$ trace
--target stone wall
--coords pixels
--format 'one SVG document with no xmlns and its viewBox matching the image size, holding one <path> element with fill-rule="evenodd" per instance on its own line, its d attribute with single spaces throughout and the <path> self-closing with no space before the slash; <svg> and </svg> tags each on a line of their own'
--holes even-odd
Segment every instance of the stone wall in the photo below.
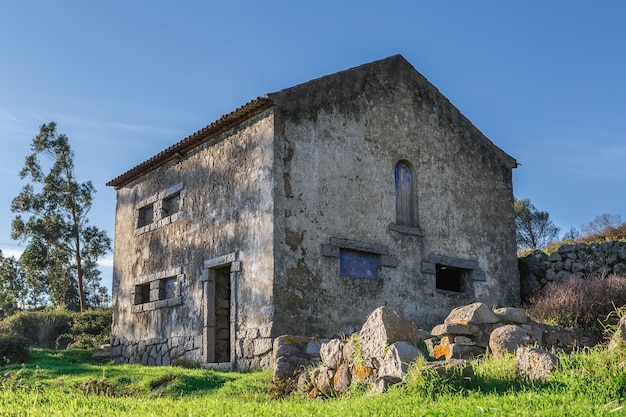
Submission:
<svg viewBox="0 0 626 417">
<path fill-rule="evenodd" d="M 490 304 L 515 305 L 519 303 L 519 281 L 516 266 L 514 213 L 512 209 L 511 169 L 516 163 L 486 138 L 423 77 L 400 56 L 309 82 L 268 96 L 275 102 L 276 161 L 275 216 L 275 336 L 282 334 L 324 335 L 350 334 L 360 328 L 369 312 L 383 304 L 425 326 L 432 326 L 445 317 L 452 308 L 477 300 Z M 412 168 L 415 219 L 411 225 L 397 224 L 394 167 L 400 162 Z M 341 273 L 341 259 L 339 253 L 343 250 L 354 250 L 380 258 L 376 279 L 353 278 Z M 464 270 L 460 290 L 448 291 L 437 286 L 436 265 Z"/>
<path fill-rule="evenodd" d="M 195 351 L 199 355 L 202 348 L 202 338 L 190 336 L 187 337 L 156 338 L 133 342 L 123 344 L 122 340 L 118 338 L 113 338 L 111 345 L 111 356 L 117 358 L 124 358 L 126 362 L 135 363 L 140 363 L 143 365 L 166 365 L 175 364 L 187 361 L 189 353 Z"/>
<path fill-rule="evenodd" d="M 166 365 L 178 360 L 209 364 L 230 362 L 242 368 L 260 366 L 273 322 L 273 245 L 272 219 L 273 213 L 271 169 L 273 162 L 273 116 L 270 111 L 256 116 L 172 161 L 144 175 L 141 179 L 117 189 L 114 266 L 112 287 L 113 297 L 112 356 L 120 363 L 130 362 L 159 365 Z M 176 213 L 169 207 L 172 194 L 179 199 Z M 152 214 L 143 219 L 147 207 Z M 230 295 L 214 296 L 221 291 Z"/>
<path fill-rule="evenodd" d="M 626 275 L 626 242 L 614 241 L 607 241 L 602 243 L 584 244 L 569 244 L 563 245 L 555 252 L 549 255 L 537 250 L 519 260 L 522 300 L 527 300 L 551 282 L 565 280 L 571 278 L 583 278 L 597 276 Z"/>
</svg>

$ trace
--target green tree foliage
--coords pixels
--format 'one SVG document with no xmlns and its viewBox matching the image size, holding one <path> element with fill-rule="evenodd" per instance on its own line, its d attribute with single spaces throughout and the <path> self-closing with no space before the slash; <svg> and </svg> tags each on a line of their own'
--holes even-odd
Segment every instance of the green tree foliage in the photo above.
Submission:
<svg viewBox="0 0 626 417">
<path fill-rule="evenodd" d="M 519 200 L 516 199 L 514 203 L 516 230 L 516 237 L 518 248 L 530 248 L 535 249 L 542 248 L 558 238 L 559 228 L 553 224 L 549 217 L 548 212 L 537 210 L 528 198 Z"/>
<path fill-rule="evenodd" d="M 95 189 L 90 181 L 79 184 L 74 173 L 74 155 L 67 136 L 57 133 L 55 122 L 41 125 L 39 134 L 34 138 L 30 149 L 34 152 L 27 156 L 19 177 L 29 179 L 30 183 L 25 185 L 17 197 L 12 201 L 11 210 L 17 214 L 12 225 L 12 238 L 28 244 L 21 259 L 27 280 L 33 287 L 35 297 L 47 296 L 53 304 L 83 311 L 88 307 L 88 300 L 102 296 L 102 291 L 96 261 L 111 249 L 111 241 L 106 232 L 88 224 L 87 215 L 91 207 Z M 42 156 L 47 157 L 51 164 L 49 172 L 45 175 L 40 160 Z M 28 218 L 23 218 L 20 214 L 25 214 Z"/>
<path fill-rule="evenodd" d="M 0 318 L 3 318 L 16 312 L 22 306 L 26 303 L 27 292 L 27 285 L 25 277 L 20 267 L 20 263 L 13 257 L 5 257 L 0 250 Z"/>
</svg>

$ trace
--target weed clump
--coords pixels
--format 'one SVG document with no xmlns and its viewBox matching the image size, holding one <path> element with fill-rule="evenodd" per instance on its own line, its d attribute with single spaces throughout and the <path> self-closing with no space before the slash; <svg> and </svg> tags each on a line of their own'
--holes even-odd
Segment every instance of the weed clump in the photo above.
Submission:
<svg viewBox="0 0 626 417">
<path fill-rule="evenodd" d="M 599 276 L 590 278 L 572 278 L 561 281 L 556 281 L 550 284 L 538 295 L 533 298 L 528 312 L 531 317 L 536 320 L 566 327 L 572 327 L 600 335 L 603 328 L 610 323 L 606 321 L 615 320 L 610 314 L 618 306 L 626 305 L 626 277 L 613 275 L 608 277 Z"/>
</svg>

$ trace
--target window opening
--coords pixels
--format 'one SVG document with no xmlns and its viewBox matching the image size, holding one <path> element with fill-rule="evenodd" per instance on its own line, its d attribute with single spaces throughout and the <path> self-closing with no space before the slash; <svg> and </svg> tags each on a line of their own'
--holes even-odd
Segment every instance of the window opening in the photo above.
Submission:
<svg viewBox="0 0 626 417">
<path fill-rule="evenodd" d="M 413 191 L 413 180 L 410 166 L 405 162 L 400 161 L 396 165 L 394 171 L 396 202 L 396 223 L 400 225 L 409 226 L 415 226 L 415 205 Z"/>
<path fill-rule="evenodd" d="M 169 216 L 176 213 L 180 211 L 180 192 L 172 195 L 163 200 L 163 217 Z"/>
<path fill-rule="evenodd" d="M 139 228 L 147 225 L 152 223 L 154 219 L 154 208 L 152 204 L 150 204 L 139 209 L 139 213 L 137 227 Z"/>
<path fill-rule="evenodd" d="M 437 264 L 436 267 L 436 288 L 442 290 L 457 292 L 463 292 L 464 290 L 465 282 L 468 270 L 441 265 Z"/>
<path fill-rule="evenodd" d="M 135 304 L 141 304 L 148 303 L 150 300 L 150 283 L 145 283 L 147 284 L 143 284 L 135 286 Z"/>
<path fill-rule="evenodd" d="M 377 272 L 379 260 L 379 256 L 377 254 L 347 249 L 340 249 L 340 275 L 354 278 L 373 279 L 377 279 Z"/>
<path fill-rule="evenodd" d="M 177 277 L 170 277 L 169 278 L 161 279 L 159 282 L 159 299 L 165 299 L 177 297 L 176 296 Z"/>
</svg>

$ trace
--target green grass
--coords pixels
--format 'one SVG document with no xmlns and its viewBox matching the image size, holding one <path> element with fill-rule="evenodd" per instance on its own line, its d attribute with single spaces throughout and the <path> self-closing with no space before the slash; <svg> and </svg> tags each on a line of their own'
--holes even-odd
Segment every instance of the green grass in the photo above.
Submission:
<svg viewBox="0 0 626 417">
<path fill-rule="evenodd" d="M 472 386 L 461 386 L 435 380 L 426 384 L 413 374 L 383 395 L 370 395 L 362 389 L 357 389 L 340 398 L 314 400 L 297 395 L 276 399 L 268 391 L 271 372 L 225 372 L 177 367 L 145 367 L 138 365 L 95 364 L 87 351 L 60 351 L 34 350 L 30 361 L 24 365 L 8 365 L 0 368 L 0 416 L 288 416 L 515 416 L 583 416 L 626 415 L 626 349 L 609 352 L 600 347 L 589 351 L 560 357 L 561 367 L 545 383 L 528 383 L 519 378 L 513 356 L 499 361 L 489 357 L 473 362 L 476 378 Z"/>
</svg>

